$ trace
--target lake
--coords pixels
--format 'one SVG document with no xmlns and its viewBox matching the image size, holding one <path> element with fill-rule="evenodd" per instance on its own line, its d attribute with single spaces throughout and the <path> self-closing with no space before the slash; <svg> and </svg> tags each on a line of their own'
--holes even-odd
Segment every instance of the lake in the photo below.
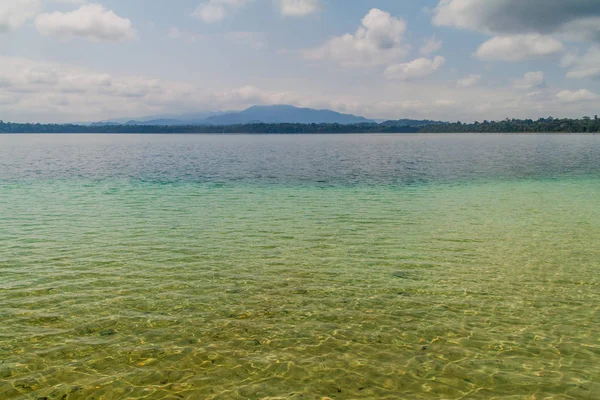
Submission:
<svg viewBox="0 0 600 400">
<path fill-rule="evenodd" d="M 0 399 L 326 399 L 598 399 L 600 390 L 600 136 L 578 135 L 0 135 Z"/>
</svg>

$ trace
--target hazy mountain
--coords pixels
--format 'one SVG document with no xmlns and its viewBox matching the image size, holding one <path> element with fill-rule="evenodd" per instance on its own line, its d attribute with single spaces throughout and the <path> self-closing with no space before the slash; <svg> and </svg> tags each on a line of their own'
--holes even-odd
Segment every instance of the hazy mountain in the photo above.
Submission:
<svg viewBox="0 0 600 400">
<path fill-rule="evenodd" d="M 228 112 L 216 111 L 205 111 L 203 112 L 180 114 L 172 114 L 156 115 L 134 118 L 129 117 L 119 118 L 94 123 L 91 125 L 113 125 L 117 124 L 140 125 L 202 125 L 207 118 L 227 113 Z"/>
<path fill-rule="evenodd" d="M 152 119 L 148 120 L 130 120 L 125 123 L 127 125 L 157 125 L 166 126 L 187 125 L 196 125 L 193 123 L 183 123 L 182 120 L 176 119 Z"/>
<path fill-rule="evenodd" d="M 333 123 L 346 124 L 369 123 L 374 121 L 365 118 L 348 114 L 343 114 L 329 110 L 318 110 L 306 108 L 299 108 L 287 105 L 275 105 L 271 106 L 254 106 L 242 111 L 238 112 L 215 116 L 206 119 L 205 123 L 212 125 L 229 125 L 253 123 L 257 122 L 264 123 Z"/>
<path fill-rule="evenodd" d="M 93 123 L 93 126 L 122 124 L 131 125 L 158 125 L 167 126 L 190 125 L 230 125 L 254 123 L 332 123 L 347 124 L 372 123 L 376 121 L 348 114 L 344 114 L 329 110 L 318 110 L 306 108 L 302 108 L 286 105 L 274 105 L 272 106 L 254 106 L 242 111 L 216 112 L 201 112 L 192 114 L 176 115 L 160 115 L 137 118 L 119 118 L 107 121 Z"/>
</svg>

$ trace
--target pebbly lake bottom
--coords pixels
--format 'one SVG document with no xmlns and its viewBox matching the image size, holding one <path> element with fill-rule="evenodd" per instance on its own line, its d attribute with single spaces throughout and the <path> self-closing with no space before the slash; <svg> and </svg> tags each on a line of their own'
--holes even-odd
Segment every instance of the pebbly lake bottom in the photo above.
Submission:
<svg viewBox="0 0 600 400">
<path fill-rule="evenodd" d="M 275 185 L 136 182 L 124 179 L 50 179 L 3 183 L 0 194 L 0 399 L 285 399 L 598 399 L 600 389 L 600 179 L 568 176 L 553 178 L 490 179 L 486 181 L 395 186 L 386 185 L 360 186 Z"/>
</svg>

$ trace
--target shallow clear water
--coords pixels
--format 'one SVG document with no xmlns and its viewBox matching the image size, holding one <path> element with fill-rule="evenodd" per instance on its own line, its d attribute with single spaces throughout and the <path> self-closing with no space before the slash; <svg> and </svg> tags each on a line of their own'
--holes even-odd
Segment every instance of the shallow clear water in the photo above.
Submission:
<svg viewBox="0 0 600 400">
<path fill-rule="evenodd" d="M 0 397 L 4 399 L 168 399 L 323 399 L 598 399 L 600 393 L 600 136 L 431 135 L 344 136 L 177 136 L 0 135 Z"/>
</svg>

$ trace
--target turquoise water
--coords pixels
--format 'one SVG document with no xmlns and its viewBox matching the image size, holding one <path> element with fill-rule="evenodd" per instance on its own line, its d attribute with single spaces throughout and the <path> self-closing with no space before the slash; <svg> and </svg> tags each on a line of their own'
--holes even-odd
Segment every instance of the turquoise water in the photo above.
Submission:
<svg viewBox="0 0 600 400">
<path fill-rule="evenodd" d="M 344 136 L 4 136 L 0 142 L 0 399 L 177 399 L 563 399 L 598 399 L 600 392 L 600 141 L 597 136 Z"/>
</svg>

